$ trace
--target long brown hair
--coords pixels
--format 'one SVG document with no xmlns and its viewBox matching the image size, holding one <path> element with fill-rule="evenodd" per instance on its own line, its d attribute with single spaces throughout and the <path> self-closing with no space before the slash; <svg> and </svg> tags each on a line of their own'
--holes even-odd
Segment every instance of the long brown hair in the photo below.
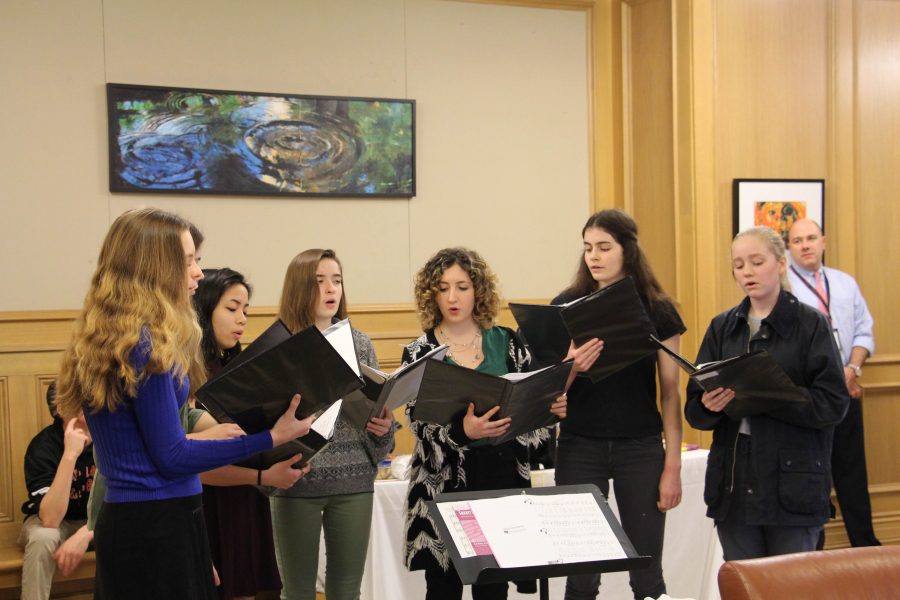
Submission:
<svg viewBox="0 0 900 600">
<path fill-rule="evenodd" d="M 441 249 L 416 273 L 414 289 L 417 313 L 424 331 L 430 330 L 440 324 L 442 317 L 436 299 L 443 273 L 453 265 L 457 265 L 468 274 L 473 283 L 475 299 L 472 317 L 481 328 L 486 330 L 492 327 L 499 311 L 500 297 L 497 288 L 497 279 L 485 260 L 476 251 L 461 247 Z"/>
<path fill-rule="evenodd" d="M 154 209 L 140 209 L 126 212 L 115 220 L 105 238 L 83 307 L 76 321 L 70 343 L 62 358 L 57 399 L 61 415 L 74 416 L 80 409 L 113 410 L 127 397 L 136 395 L 138 382 L 147 374 L 155 374 L 173 370 L 178 378 L 190 376 L 191 392 L 205 382 L 206 377 L 199 350 L 201 336 L 186 286 L 187 270 L 181 236 L 191 228 L 188 222 L 177 215 Z M 130 354 L 141 338 L 145 331 L 152 345 L 148 363 L 141 373 L 130 362 Z"/>
<path fill-rule="evenodd" d="M 582 239 L 589 229 L 595 228 L 602 229 L 614 238 L 623 247 L 623 273 L 632 277 L 639 293 L 647 302 L 652 311 L 674 302 L 664 290 L 654 274 L 648 260 L 638 242 L 638 227 L 633 218 L 622 210 L 616 209 L 607 209 L 596 213 L 588 219 L 582 230 Z M 567 296 L 580 297 L 591 293 L 597 290 L 597 283 L 593 278 L 582 253 L 573 281 L 562 293 Z"/>
<path fill-rule="evenodd" d="M 293 334 L 314 324 L 316 319 L 316 306 L 319 300 L 319 290 L 316 272 L 321 261 L 325 259 L 335 260 L 343 274 L 343 267 L 335 252 L 329 249 L 308 249 L 295 256 L 288 265 L 286 272 L 280 300 L 278 316 Z M 342 287 L 342 293 L 336 316 L 339 320 L 347 318 L 346 291 Z"/>
</svg>

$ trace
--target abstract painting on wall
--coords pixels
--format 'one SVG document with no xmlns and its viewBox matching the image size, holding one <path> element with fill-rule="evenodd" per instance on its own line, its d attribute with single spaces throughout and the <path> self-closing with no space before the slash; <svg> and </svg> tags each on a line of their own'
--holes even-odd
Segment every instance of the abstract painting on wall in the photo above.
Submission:
<svg viewBox="0 0 900 600">
<path fill-rule="evenodd" d="M 810 218 L 824 228 L 824 180 L 776 179 L 733 179 L 733 235 L 752 226 L 767 226 L 778 232 L 786 242 L 790 227 L 797 219 Z"/>
<path fill-rule="evenodd" d="M 192 192 L 212 194 L 295 195 L 351 197 L 411 197 L 415 195 L 415 100 L 312 96 L 116 84 L 107 84 L 111 192 Z"/>
</svg>

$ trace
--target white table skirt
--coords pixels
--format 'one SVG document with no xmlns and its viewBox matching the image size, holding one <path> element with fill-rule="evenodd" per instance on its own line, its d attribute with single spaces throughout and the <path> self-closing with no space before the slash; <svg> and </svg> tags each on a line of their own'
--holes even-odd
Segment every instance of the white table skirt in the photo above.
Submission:
<svg viewBox="0 0 900 600">
<path fill-rule="evenodd" d="M 706 517 L 703 499 L 703 489 L 707 450 L 695 450 L 683 453 L 682 466 L 683 499 L 681 504 L 667 514 L 663 561 L 663 569 L 669 595 L 675 598 L 693 598 L 699 600 L 718 600 L 717 573 L 722 561 L 722 552 L 711 520 Z M 372 528 L 361 592 L 361 600 L 419 600 L 425 596 L 424 571 L 408 572 L 402 560 L 404 537 L 403 523 L 408 481 L 386 480 L 375 482 Z M 603 574 L 600 598 L 615 600 L 632 598 L 627 572 Z M 565 578 L 550 579 L 550 598 L 562 600 L 564 594 Z M 511 584 L 509 599 L 535 600 L 536 595 L 519 595 Z M 616 512 L 615 496 L 611 492 L 610 503 Z M 324 568 L 324 555 L 320 559 L 320 575 Z M 468 586 L 463 598 L 472 598 Z"/>
</svg>

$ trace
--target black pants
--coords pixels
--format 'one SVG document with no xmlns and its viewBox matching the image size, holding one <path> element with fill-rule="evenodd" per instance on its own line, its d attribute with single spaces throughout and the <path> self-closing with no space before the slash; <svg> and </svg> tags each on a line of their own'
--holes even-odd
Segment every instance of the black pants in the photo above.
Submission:
<svg viewBox="0 0 900 600">
<path fill-rule="evenodd" d="M 425 600 L 458 600 L 462 597 L 463 585 L 452 563 L 447 572 L 439 568 L 429 568 L 425 570 L 426 586 L 426 593 Z M 495 584 L 472 585 L 471 589 L 473 600 L 506 600 L 508 593 L 508 584 L 504 582 Z"/>
<path fill-rule="evenodd" d="M 656 504 L 659 498 L 659 481 L 663 470 L 665 458 L 660 436 L 616 439 L 594 438 L 564 434 L 558 439 L 556 481 L 560 485 L 593 483 L 598 486 L 605 496 L 609 495 L 609 480 L 612 479 L 623 529 L 639 555 L 652 556 L 650 567 L 629 571 L 631 587 L 635 598 L 641 600 L 648 596 L 656 598 L 666 592 L 661 563 L 666 514 L 659 511 Z M 587 600 L 596 598 L 600 583 L 600 573 L 568 576 L 566 587 L 566 600 Z"/>
<path fill-rule="evenodd" d="M 506 489 L 521 487 L 525 482 L 517 476 L 517 472 L 514 442 L 507 442 L 497 446 L 485 445 L 476 445 L 467 451 L 465 460 L 466 484 L 444 490 L 451 492 Z M 459 600 L 462 596 L 463 586 L 452 563 L 446 572 L 437 565 L 425 568 L 426 590 L 426 600 Z M 474 600 L 506 600 L 508 593 L 508 583 L 473 585 L 471 591 Z"/>
<path fill-rule="evenodd" d="M 200 495 L 188 497 L 153 501 L 104 504 L 96 525 L 94 540 L 97 556 L 95 588 L 95 600 L 217 600 L 207 536 Z"/>
<path fill-rule="evenodd" d="M 832 466 L 832 478 L 848 537 L 852 546 L 876 546 L 881 545 L 874 532 L 870 499 L 869 495 L 865 451 L 862 400 L 852 398 L 846 416 L 835 428 L 831 462 Z M 817 548 L 821 549 L 824 545 L 824 529 Z"/>
</svg>

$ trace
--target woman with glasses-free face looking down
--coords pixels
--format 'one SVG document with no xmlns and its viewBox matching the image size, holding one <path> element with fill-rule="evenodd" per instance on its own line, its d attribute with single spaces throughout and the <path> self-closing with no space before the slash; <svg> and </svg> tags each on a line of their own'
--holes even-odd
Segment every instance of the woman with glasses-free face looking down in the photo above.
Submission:
<svg viewBox="0 0 900 600">
<path fill-rule="evenodd" d="M 510 426 L 510 418 L 491 420 L 500 408 L 496 407 L 481 415 L 476 414 L 471 403 L 465 415 L 447 425 L 430 424 L 411 420 L 411 429 L 417 440 L 410 468 L 410 485 L 407 503 L 405 561 L 410 570 L 425 570 L 428 600 L 461 598 L 462 584 L 427 512 L 425 502 L 442 492 L 528 487 L 529 452 L 548 436 L 546 429 L 537 430 L 496 446 L 487 444 L 487 439 L 505 434 Z M 499 307 L 495 276 L 479 254 L 463 248 L 449 248 L 437 252 L 416 275 L 415 292 L 417 311 L 425 333 L 404 348 L 402 359 L 404 364 L 414 361 L 442 343 L 450 346 L 446 360 L 464 367 L 496 375 L 526 371 L 531 363 L 529 353 L 511 330 L 494 324 Z M 507 598 L 507 583 L 472 586 L 472 593 L 475 600 Z M 561 418 L 566 417 L 566 401 L 563 395 L 550 409 Z M 406 409 L 411 414 L 413 403 Z"/>
<path fill-rule="evenodd" d="M 300 460 L 300 454 L 262 471 L 229 465 L 199 474 L 203 485 L 203 502 L 219 597 L 226 600 L 254 597 L 256 590 L 276 590 L 281 588 L 273 546 L 268 501 L 252 485 L 260 481 L 264 485 L 285 489 L 294 484 L 309 468 L 294 469 L 292 465 Z M 229 269 L 206 269 L 193 294 L 193 302 L 202 331 L 201 350 L 210 376 L 216 375 L 221 367 L 240 352 L 240 338 L 246 325 L 250 288 L 241 275 Z M 181 421 L 188 438 L 212 440 L 239 437 L 246 434 L 235 424 L 219 424 L 205 411 L 185 404 L 181 410 Z M 99 514 L 106 487 L 104 476 L 97 470 L 90 496 L 88 525 L 92 530 Z M 199 251 L 204 236 L 195 228 L 191 228 L 191 234 L 196 246 L 196 261 L 200 262 Z M 227 553 L 221 548 L 231 548 Z"/>
<path fill-rule="evenodd" d="M 387 409 L 381 416 L 371 419 L 364 431 L 339 418 L 331 443 L 310 462 L 310 473 L 288 490 L 276 492 L 271 501 L 277 557 L 284 585 L 282 599 L 315 599 L 320 535 L 324 528 L 327 561 L 325 593 L 329 600 L 351 600 L 359 597 L 370 529 L 374 483 L 378 463 L 392 449 L 395 426 L 392 414 Z M 313 325 L 322 331 L 347 315 L 346 300 L 341 263 L 332 250 L 312 249 L 298 254 L 287 267 L 278 317 L 293 334 Z M 370 338 L 354 328 L 352 332 L 359 362 L 377 368 L 378 362 Z"/>
<path fill-rule="evenodd" d="M 624 529 L 639 554 L 652 556 L 653 561 L 648 568 L 629 572 L 634 598 L 658 597 L 666 591 L 661 562 L 666 512 L 679 504 L 681 499 L 681 408 L 678 387 L 679 375 L 677 366 L 664 352 L 659 351 L 595 383 L 584 377 L 576 377 L 569 390 L 569 418 L 560 425 L 557 454 L 556 479 L 558 484 L 596 484 L 606 496 L 612 479 Z M 582 231 L 583 253 L 572 284 L 553 300 L 554 304 L 565 303 L 631 277 L 660 339 L 670 348 L 677 351 L 684 325 L 673 302 L 658 282 L 638 242 L 637 223 L 621 210 L 604 210 L 590 217 Z M 594 599 L 601 583 L 599 573 L 567 577 L 566 600 Z M 602 360 L 603 340 L 594 339 L 569 352 L 575 360 L 575 371 L 586 371 L 598 358 Z M 661 414 L 657 407 L 657 376 L 659 380 Z M 665 436 L 665 449 L 660 434 Z"/>
<path fill-rule="evenodd" d="M 685 412 L 688 422 L 695 428 L 714 431 L 708 462 L 704 498 L 708 506 L 707 515 L 714 519 L 726 561 L 814 550 L 823 524 L 829 519 L 830 457 L 834 425 L 842 419 L 850 400 L 829 324 L 823 314 L 797 300 L 788 290 L 786 250 L 780 235 L 767 227 L 754 227 L 738 234 L 731 245 L 732 275 L 746 296 L 739 305 L 717 316 L 710 323 L 698 353 L 697 362 L 710 362 L 738 356 L 749 351 L 764 350 L 779 364 L 809 402 L 734 421 L 722 411 L 736 398 L 732 389 L 719 388 L 706 392 L 693 383 L 688 386 Z"/>
<path fill-rule="evenodd" d="M 300 400 L 297 395 L 271 431 L 224 440 L 186 439 L 178 414 L 188 397 L 205 379 L 205 370 L 199 358 L 200 332 L 189 298 L 202 278 L 188 222 L 177 216 L 153 209 L 128 211 L 115 220 L 106 236 L 81 314 L 76 321 L 70 345 L 64 354 L 60 372 L 58 402 L 61 414 L 75 414 L 83 408 L 94 441 L 99 467 L 108 480 L 104 506 L 96 526 L 94 539 L 97 550 L 96 598 L 156 597 L 182 599 L 217 598 L 202 510 L 199 472 L 226 465 L 307 433 L 312 419 L 298 421 L 294 415 Z"/>
</svg>

